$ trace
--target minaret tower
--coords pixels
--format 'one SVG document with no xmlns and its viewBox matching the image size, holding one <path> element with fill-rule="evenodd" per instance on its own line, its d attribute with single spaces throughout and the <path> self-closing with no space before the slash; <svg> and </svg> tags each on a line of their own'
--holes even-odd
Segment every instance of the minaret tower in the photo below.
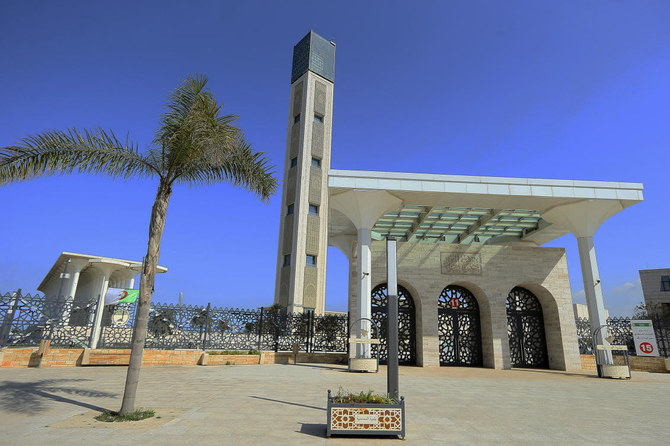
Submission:
<svg viewBox="0 0 670 446">
<path fill-rule="evenodd" d="M 284 167 L 282 201 L 278 247 L 277 268 L 274 302 L 286 307 L 289 312 L 313 311 L 317 314 L 323 314 L 325 307 L 325 288 L 328 227 L 328 171 L 330 166 L 335 55 L 335 44 L 311 31 L 294 47 L 293 56 L 286 150 Z"/>
</svg>

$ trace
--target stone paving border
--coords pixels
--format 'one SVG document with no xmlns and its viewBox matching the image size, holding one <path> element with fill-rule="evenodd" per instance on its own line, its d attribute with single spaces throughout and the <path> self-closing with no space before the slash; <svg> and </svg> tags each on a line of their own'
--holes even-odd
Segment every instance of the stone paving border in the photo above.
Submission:
<svg viewBox="0 0 670 446">
<path fill-rule="evenodd" d="M 0 444 L 15 445 L 53 444 L 138 445 L 210 445 L 283 445 L 434 444 L 559 445 L 625 444 L 666 445 L 670 436 L 670 426 L 667 421 L 667 407 L 670 400 L 670 374 L 634 372 L 632 381 L 603 380 L 587 372 L 400 367 L 400 391 L 407 399 L 407 437 L 405 441 L 387 438 L 343 437 L 326 439 L 326 390 L 348 389 L 384 391 L 386 384 L 385 367 L 377 374 L 352 374 L 341 366 L 321 364 L 201 367 L 193 366 L 143 368 L 137 401 L 139 406 L 155 409 L 161 419 L 126 427 L 123 423 L 85 424 L 96 412 L 104 409 L 119 410 L 126 371 L 124 367 L 18 369 L 0 369 Z"/>
</svg>

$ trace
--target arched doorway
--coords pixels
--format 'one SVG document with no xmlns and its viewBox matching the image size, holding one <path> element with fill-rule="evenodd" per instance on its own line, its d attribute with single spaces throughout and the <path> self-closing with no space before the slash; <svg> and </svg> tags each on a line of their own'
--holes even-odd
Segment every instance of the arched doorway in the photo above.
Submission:
<svg viewBox="0 0 670 446">
<path fill-rule="evenodd" d="M 482 366 L 482 348 L 479 310 L 477 302 L 473 294 L 464 287 L 451 285 L 444 288 L 438 300 L 438 327 L 440 347 L 440 365 L 449 366 Z"/>
<path fill-rule="evenodd" d="M 403 287 L 398 284 L 398 357 L 400 365 L 416 365 L 415 321 L 415 307 L 413 299 L 410 293 Z M 387 317 L 388 295 L 387 284 L 383 283 L 373 289 L 371 295 L 371 318 L 380 328 L 380 336 L 381 344 L 372 346 L 372 356 L 379 358 L 380 364 L 386 364 L 387 360 Z"/>
<path fill-rule="evenodd" d="M 510 355 L 512 367 L 548 368 L 548 358 L 544 327 L 544 319 L 541 304 L 535 295 L 525 288 L 515 287 L 509 293 L 506 301 Z"/>
</svg>

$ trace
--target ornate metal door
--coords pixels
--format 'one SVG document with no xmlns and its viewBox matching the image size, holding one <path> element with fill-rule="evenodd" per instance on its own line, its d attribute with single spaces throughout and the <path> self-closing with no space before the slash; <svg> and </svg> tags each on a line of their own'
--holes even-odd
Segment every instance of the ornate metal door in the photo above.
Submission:
<svg viewBox="0 0 670 446">
<path fill-rule="evenodd" d="M 447 286 L 440 295 L 438 303 L 438 326 L 440 346 L 440 365 L 455 366 L 482 366 L 481 334 L 479 312 L 478 306 L 475 298 L 467 289 L 459 286 Z"/>
<path fill-rule="evenodd" d="M 536 296 L 526 289 L 516 286 L 509 294 L 506 301 L 510 352 L 512 367 L 548 368 L 548 357 L 544 329 L 544 322 L 542 308 Z"/>
<path fill-rule="evenodd" d="M 415 306 L 412 298 L 409 292 L 398 284 L 398 343 L 398 352 L 399 364 L 404 365 L 416 365 L 415 333 Z M 372 320 L 376 322 L 380 328 L 380 336 L 381 344 L 372 346 L 372 357 L 378 357 L 381 364 L 386 364 L 387 360 L 387 318 L 388 292 L 386 284 L 380 284 L 372 290 L 371 312 Z"/>
</svg>

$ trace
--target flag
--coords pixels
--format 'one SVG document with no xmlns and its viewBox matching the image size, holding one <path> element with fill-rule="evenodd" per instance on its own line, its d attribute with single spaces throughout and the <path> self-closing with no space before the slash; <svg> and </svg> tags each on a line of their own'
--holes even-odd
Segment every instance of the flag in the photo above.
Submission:
<svg viewBox="0 0 670 446">
<path fill-rule="evenodd" d="M 118 303 L 132 303 L 136 301 L 139 294 L 139 290 L 135 289 L 108 288 L 105 297 L 105 305 L 114 305 Z"/>
</svg>

